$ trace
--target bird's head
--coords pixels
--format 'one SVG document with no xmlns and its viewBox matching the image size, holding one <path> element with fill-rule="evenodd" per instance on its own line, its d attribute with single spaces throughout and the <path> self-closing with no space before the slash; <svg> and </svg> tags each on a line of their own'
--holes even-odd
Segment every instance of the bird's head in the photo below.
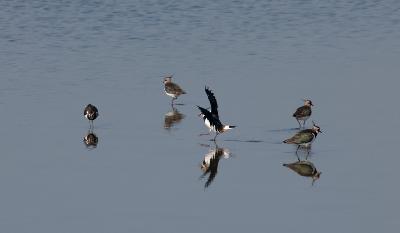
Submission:
<svg viewBox="0 0 400 233">
<path fill-rule="evenodd" d="M 314 106 L 311 100 L 309 99 L 303 99 L 305 107 L 306 106 Z"/>
<path fill-rule="evenodd" d="M 172 78 L 172 74 L 171 76 L 168 76 L 164 77 L 163 82 L 165 84 L 171 82 Z"/>
<path fill-rule="evenodd" d="M 314 123 L 316 122 L 312 121 L 313 125 L 313 128 L 312 129 L 317 133 L 322 133 L 322 132 L 319 126 Z"/>
<path fill-rule="evenodd" d="M 312 178 L 312 184 L 313 186 L 314 182 L 320 178 L 321 172 L 319 171 L 317 171 Z"/>
</svg>

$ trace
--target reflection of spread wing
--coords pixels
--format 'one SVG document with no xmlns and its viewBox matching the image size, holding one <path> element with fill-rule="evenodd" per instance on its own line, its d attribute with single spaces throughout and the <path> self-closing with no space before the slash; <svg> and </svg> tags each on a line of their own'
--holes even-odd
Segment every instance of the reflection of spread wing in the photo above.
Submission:
<svg viewBox="0 0 400 233">
<path fill-rule="evenodd" d="M 207 119 L 210 123 L 211 126 L 215 126 L 216 129 L 219 130 L 223 128 L 223 126 L 219 119 L 213 116 L 213 114 L 208 111 L 209 110 L 203 108 L 199 106 L 197 106 L 200 110 L 202 114 L 203 114 L 205 119 Z"/>
<path fill-rule="evenodd" d="M 207 170 L 204 174 L 210 173 L 209 174 L 208 178 L 205 184 L 205 188 L 210 187 L 208 186 L 212 183 L 216 176 L 218 171 L 218 166 L 220 158 L 220 156 L 213 156 L 210 160 L 210 164 L 208 169 Z"/>
<path fill-rule="evenodd" d="M 311 107 L 307 106 L 303 106 L 298 108 L 297 108 L 296 112 L 293 115 L 293 117 L 299 118 L 302 117 L 310 116 L 311 114 Z"/>
<path fill-rule="evenodd" d="M 205 87 L 205 91 L 208 97 L 210 103 L 211 109 L 211 113 L 215 118 L 219 119 L 218 110 L 218 106 L 217 101 L 215 97 L 213 92 L 207 87 Z"/>
<path fill-rule="evenodd" d="M 218 172 L 218 166 L 220 158 L 224 155 L 224 149 L 222 148 L 216 148 L 216 149 L 212 151 L 206 155 L 203 161 L 204 168 L 205 168 L 204 172 L 201 176 L 200 178 L 204 178 L 208 173 L 208 177 L 204 187 L 207 188 L 209 187 L 215 178 Z"/>
</svg>

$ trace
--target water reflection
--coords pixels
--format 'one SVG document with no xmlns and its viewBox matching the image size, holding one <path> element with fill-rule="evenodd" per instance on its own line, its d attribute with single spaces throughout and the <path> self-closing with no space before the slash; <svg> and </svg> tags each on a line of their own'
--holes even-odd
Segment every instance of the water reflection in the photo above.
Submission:
<svg viewBox="0 0 400 233">
<path fill-rule="evenodd" d="M 201 179 L 207 178 L 206 182 L 204 186 L 206 188 L 208 188 L 214 180 L 218 172 L 218 167 L 220 159 L 223 158 L 227 159 L 231 157 L 231 154 L 228 148 L 220 148 L 215 142 L 215 147 L 206 154 L 205 155 L 203 160 L 201 164 L 201 169 L 203 173 L 200 178 Z"/>
<path fill-rule="evenodd" d="M 300 160 L 299 156 L 298 159 L 298 161 L 291 163 L 284 163 L 283 166 L 287 167 L 297 173 L 298 175 L 306 177 L 310 177 L 312 180 L 312 184 L 313 186 L 314 182 L 320 178 L 321 172 L 317 170 L 317 169 L 313 163 L 307 160 L 307 158 L 304 160 Z"/>
<path fill-rule="evenodd" d="M 165 114 L 164 121 L 164 127 L 166 130 L 170 130 L 173 127 L 181 122 L 185 117 L 185 115 L 179 112 L 177 108 L 172 105 L 170 106 L 172 107 L 171 111 L 170 111 Z"/>
<path fill-rule="evenodd" d="M 89 130 L 85 136 L 83 140 L 83 141 L 85 145 L 88 149 L 92 149 L 96 148 L 98 143 L 98 139 L 97 135 L 92 131 L 94 130 Z"/>
</svg>

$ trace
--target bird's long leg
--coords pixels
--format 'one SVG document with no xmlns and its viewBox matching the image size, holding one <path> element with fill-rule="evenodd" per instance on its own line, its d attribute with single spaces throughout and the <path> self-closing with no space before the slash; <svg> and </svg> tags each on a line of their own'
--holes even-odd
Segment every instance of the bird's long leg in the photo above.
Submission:
<svg viewBox="0 0 400 233">
<path fill-rule="evenodd" d="M 306 148 L 307 151 L 306 159 L 307 161 L 308 157 L 310 154 L 311 147 Z"/>
<path fill-rule="evenodd" d="M 300 163 L 300 159 L 298 154 L 296 153 L 297 158 Z"/>
<path fill-rule="evenodd" d="M 299 119 L 296 118 L 297 121 L 299 125 L 299 129 L 301 129 L 301 127 L 302 127 L 300 122 Z"/>
<path fill-rule="evenodd" d="M 303 120 L 303 128 L 305 128 L 306 120 Z"/>
<path fill-rule="evenodd" d="M 213 140 L 215 142 L 218 135 L 218 133 L 217 131 Z"/>
<path fill-rule="evenodd" d="M 298 151 L 300 147 L 300 145 L 298 145 L 296 150 L 296 154 L 298 157 Z"/>
</svg>

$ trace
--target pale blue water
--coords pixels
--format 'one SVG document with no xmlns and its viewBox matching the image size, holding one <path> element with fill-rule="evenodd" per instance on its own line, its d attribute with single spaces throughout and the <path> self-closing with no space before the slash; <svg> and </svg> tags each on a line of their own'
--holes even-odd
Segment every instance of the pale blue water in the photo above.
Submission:
<svg viewBox="0 0 400 233">
<path fill-rule="evenodd" d="M 1 111 L 0 202 L 0 223 L 2 232 L 257 232 L 395 232 L 400 227 L 398 169 L 400 158 L 398 151 L 400 64 L 400 1 L 395 1 L 100 1 L 0 1 L 0 107 Z M 297 123 L 290 115 L 302 104 L 301 98 L 311 98 L 315 106 L 312 117 L 324 131 L 315 141 L 309 158 L 323 174 L 311 187 L 311 178 L 301 177 L 281 164 L 297 161 L 295 147 L 279 143 L 293 134 Z M 232 158 L 220 158 L 217 176 L 209 188 L 205 189 L 200 165 L 205 155 L 215 147 L 208 136 L 197 136 L 207 130 L 197 115 L 196 105 L 207 107 L 209 102 L 203 90 L 206 84 L 215 91 L 222 121 L 239 127 L 218 137 L 217 146 L 230 150 Z M 179 98 L 177 109 L 185 117 L 168 129 L 164 129 L 165 114 L 171 111 L 170 100 L 163 92 L 162 76 L 170 74 L 189 93 Z M 88 150 L 82 141 L 90 126 L 83 116 L 83 107 L 89 103 L 95 104 L 101 112 L 93 130 L 99 138 L 97 148 Z"/>
</svg>

